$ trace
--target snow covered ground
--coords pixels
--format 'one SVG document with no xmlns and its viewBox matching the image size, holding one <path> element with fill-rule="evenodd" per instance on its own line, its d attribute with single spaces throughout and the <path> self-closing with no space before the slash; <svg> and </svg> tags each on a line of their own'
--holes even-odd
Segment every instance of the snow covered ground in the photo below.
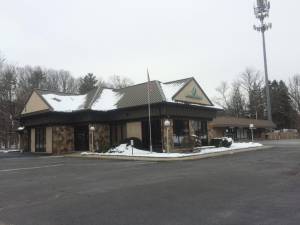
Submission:
<svg viewBox="0 0 300 225">
<path fill-rule="evenodd" d="M 0 149 L 0 153 L 5 153 L 14 152 L 18 152 L 21 150 L 15 149 Z"/>
<path fill-rule="evenodd" d="M 141 150 L 139 149 L 133 148 L 130 146 L 126 146 L 126 144 L 122 144 L 119 146 L 115 148 L 110 150 L 106 153 L 98 153 L 86 152 L 82 152 L 81 155 L 85 155 L 106 156 L 126 156 L 147 157 L 168 158 L 175 158 L 193 156 L 208 154 L 212 153 L 229 151 L 250 148 L 259 147 L 263 146 L 262 144 L 250 142 L 251 143 L 233 143 L 231 147 L 230 148 L 226 148 L 224 147 L 218 148 L 211 146 L 204 147 L 198 148 L 195 150 L 198 152 L 190 153 L 157 153 L 155 152 L 151 153 L 148 151 Z"/>
</svg>

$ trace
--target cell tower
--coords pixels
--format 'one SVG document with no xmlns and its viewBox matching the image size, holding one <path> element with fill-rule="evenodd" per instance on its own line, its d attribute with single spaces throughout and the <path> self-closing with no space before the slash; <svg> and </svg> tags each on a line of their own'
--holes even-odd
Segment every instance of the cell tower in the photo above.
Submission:
<svg viewBox="0 0 300 225">
<path fill-rule="evenodd" d="M 266 53 L 265 32 L 273 27 L 271 23 L 266 23 L 265 20 L 269 16 L 270 6 L 270 2 L 267 0 L 257 0 L 257 4 L 254 8 L 254 13 L 256 17 L 260 22 L 259 26 L 254 25 L 254 30 L 261 32 L 262 36 L 263 44 L 263 49 L 264 63 L 266 91 L 267 102 L 267 106 L 268 120 L 272 121 L 271 101 L 270 96 L 269 82 L 268 75 L 267 57 Z"/>
</svg>

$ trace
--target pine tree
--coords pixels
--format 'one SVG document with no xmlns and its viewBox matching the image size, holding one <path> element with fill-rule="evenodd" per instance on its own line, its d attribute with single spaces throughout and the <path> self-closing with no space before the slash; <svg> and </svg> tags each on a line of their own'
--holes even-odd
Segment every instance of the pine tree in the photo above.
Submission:
<svg viewBox="0 0 300 225">
<path fill-rule="evenodd" d="M 31 70 L 29 80 L 30 87 L 33 89 L 37 89 L 44 88 L 44 83 L 46 80 L 46 74 L 42 69 L 41 67 L 36 67 Z"/>
<path fill-rule="evenodd" d="M 229 110 L 229 114 L 236 117 L 243 117 L 245 114 L 245 99 L 240 89 L 240 84 L 236 82 L 236 83 L 233 84 L 232 91 L 230 98 Z"/>
<path fill-rule="evenodd" d="M 249 93 L 248 111 L 251 116 L 257 119 L 264 119 L 264 111 L 265 107 L 264 100 L 264 96 L 263 89 L 260 85 L 254 84 L 253 88 Z"/>
<path fill-rule="evenodd" d="M 82 78 L 80 78 L 79 91 L 80 94 L 85 94 L 91 90 L 96 87 L 97 81 L 96 77 L 92 74 L 94 73 L 89 73 Z"/>
<path fill-rule="evenodd" d="M 297 113 L 293 107 L 291 98 L 289 94 L 288 89 L 286 85 L 282 80 L 278 82 L 275 79 L 271 84 L 271 95 L 272 111 L 272 115 L 274 123 L 278 126 L 276 127 L 280 129 L 289 128 L 296 128 Z"/>
</svg>

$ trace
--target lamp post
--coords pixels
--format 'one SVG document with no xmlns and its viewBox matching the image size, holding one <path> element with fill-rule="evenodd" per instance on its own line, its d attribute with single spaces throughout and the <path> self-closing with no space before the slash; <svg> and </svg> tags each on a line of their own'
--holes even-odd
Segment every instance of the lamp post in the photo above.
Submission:
<svg viewBox="0 0 300 225">
<path fill-rule="evenodd" d="M 91 135 L 91 143 L 92 147 L 91 148 L 91 152 L 94 152 L 94 135 L 95 127 L 93 126 L 90 127 Z"/>
<path fill-rule="evenodd" d="M 254 140 L 254 136 L 253 131 L 255 128 L 254 124 L 250 124 L 249 127 L 249 128 L 251 131 L 252 143 Z"/>
<path fill-rule="evenodd" d="M 169 154 L 169 129 L 171 125 L 171 124 L 170 120 L 166 119 L 164 122 L 164 125 L 167 131 L 167 142 L 166 140 L 167 144 L 167 151 Z"/>
<path fill-rule="evenodd" d="M 19 127 L 17 128 L 18 132 L 18 148 L 21 152 L 21 133 L 23 133 L 25 128 L 26 127 Z"/>
<path fill-rule="evenodd" d="M 269 85 L 268 73 L 267 58 L 266 52 L 265 33 L 266 31 L 272 28 L 272 24 L 270 23 L 265 23 L 265 18 L 269 17 L 270 6 L 270 2 L 267 0 L 257 0 L 257 4 L 254 8 L 254 13 L 256 17 L 260 22 L 259 26 L 254 25 L 254 30 L 261 32 L 262 36 L 263 46 L 264 66 L 265 76 L 267 104 L 268 120 L 272 121 L 271 103 Z"/>
</svg>

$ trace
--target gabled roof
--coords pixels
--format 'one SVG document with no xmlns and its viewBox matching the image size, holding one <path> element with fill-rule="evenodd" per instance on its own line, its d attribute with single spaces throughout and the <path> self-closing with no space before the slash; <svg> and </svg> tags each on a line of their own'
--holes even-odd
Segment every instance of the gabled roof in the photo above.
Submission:
<svg viewBox="0 0 300 225">
<path fill-rule="evenodd" d="M 57 92 L 53 92 L 42 90 L 35 90 L 50 107 L 52 111 L 65 112 L 69 112 L 83 110 L 106 111 L 137 106 L 146 105 L 148 102 L 148 96 L 147 92 L 148 88 L 148 82 L 138 84 L 119 89 L 115 89 L 100 87 L 95 88 L 86 94 L 82 95 Z M 163 102 L 170 102 L 177 103 L 174 98 L 187 84 L 193 80 L 198 84 L 193 77 L 164 83 L 155 80 L 150 82 L 150 102 L 151 104 Z M 204 107 L 216 108 L 211 104 L 210 106 L 202 105 Z"/>
<path fill-rule="evenodd" d="M 187 78 L 185 79 L 177 80 L 169 82 L 163 83 L 160 82 L 160 85 L 162 89 L 162 93 L 164 94 L 165 99 L 167 102 L 171 102 L 174 101 L 174 97 L 194 78 Z"/>
</svg>

